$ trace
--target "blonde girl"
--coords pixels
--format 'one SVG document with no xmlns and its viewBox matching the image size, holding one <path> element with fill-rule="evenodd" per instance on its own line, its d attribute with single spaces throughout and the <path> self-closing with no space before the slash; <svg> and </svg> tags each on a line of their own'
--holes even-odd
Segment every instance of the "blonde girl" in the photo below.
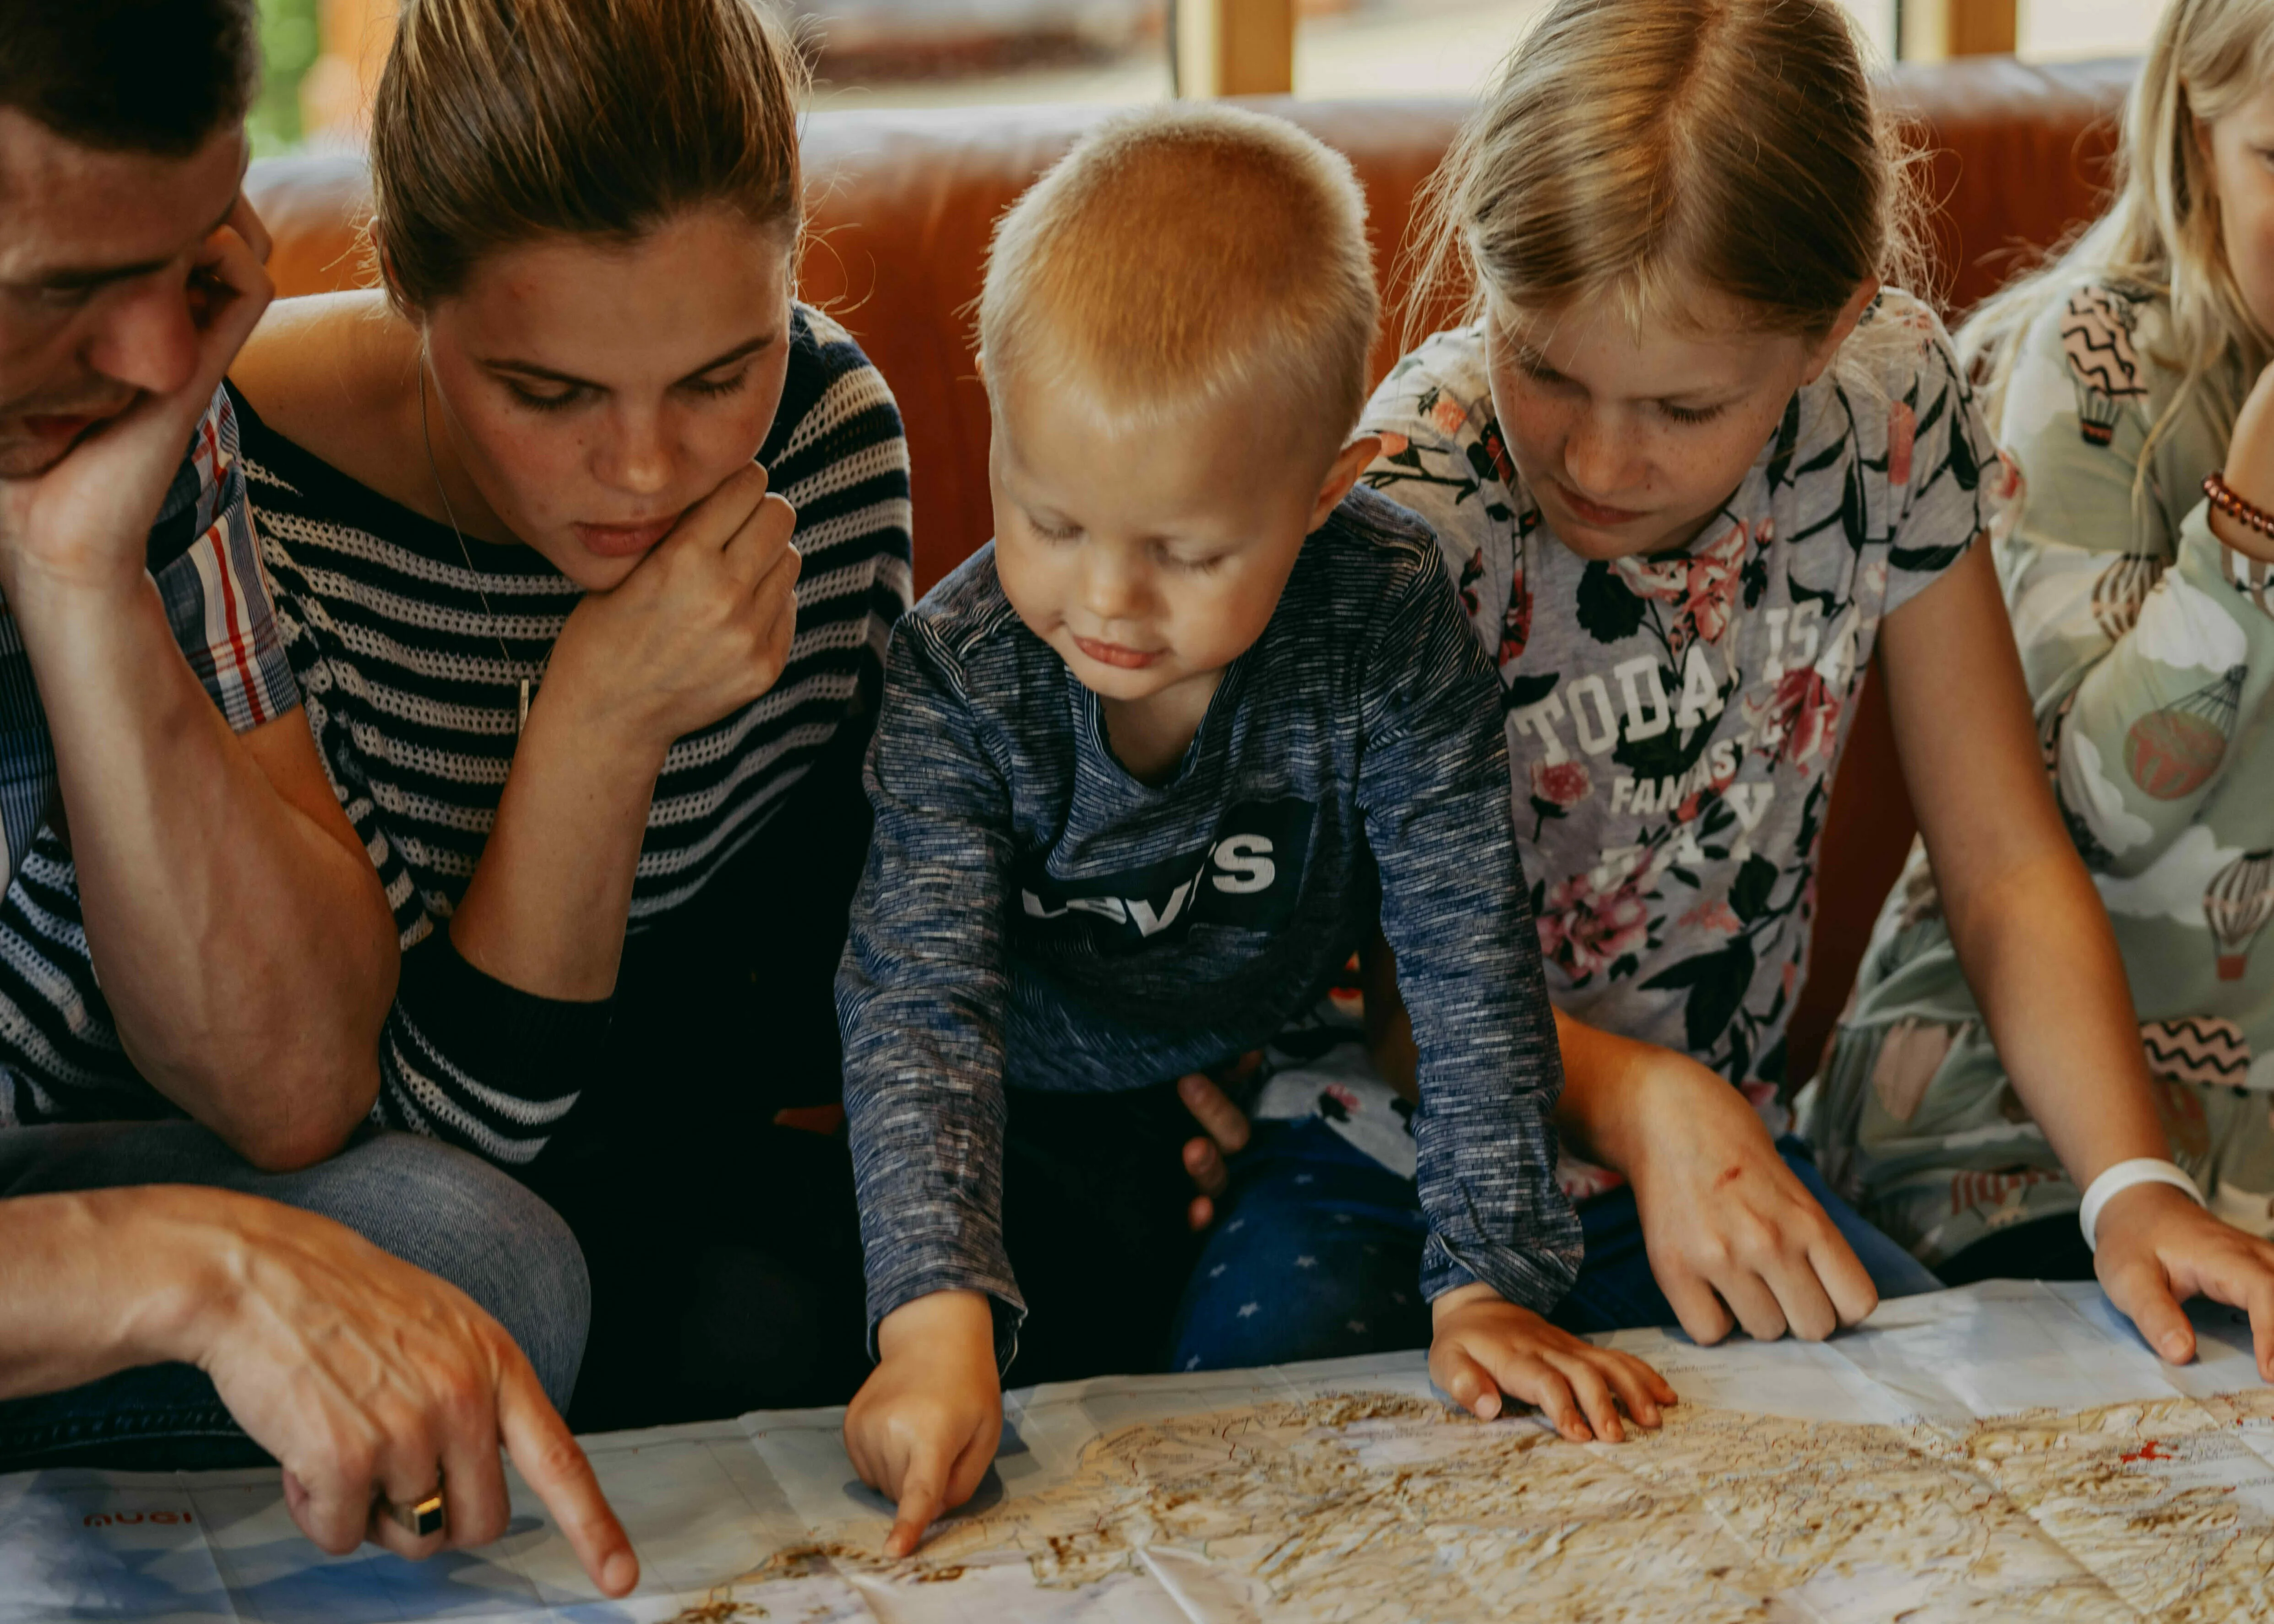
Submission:
<svg viewBox="0 0 2274 1624">
<path fill-rule="evenodd" d="M 2261 936 L 2274 898 L 2274 758 L 2260 726 L 2274 671 L 2273 540 L 2250 516 L 2274 508 L 2274 389 L 2266 372 L 2274 312 L 2274 9 L 2267 0 L 2175 0 L 2165 13 L 2127 109 L 2117 200 L 2067 253 L 1987 304 L 1962 332 L 1962 352 L 1982 367 L 1991 418 L 2020 470 L 2012 516 L 1994 545 L 2057 807 L 2112 915 L 2168 1147 L 2137 1153 L 2172 1158 L 2195 1180 L 2213 1212 L 2255 1237 L 2273 1230 L 2274 951 Z M 1826 1160 L 1877 1222 L 1947 1275 L 2098 1270 L 2113 1292 L 2137 1256 L 2111 1250 L 2112 1207 L 2096 1261 L 2074 1220 L 2090 1173 L 2062 1136 L 2070 1102 L 2044 1095 L 2029 1043 L 1996 1044 L 1998 1003 L 1969 996 L 1955 861 L 1930 846 L 1884 913 L 1812 1116 Z M 2267 1251 L 2233 1234 L 2211 1252 L 2158 1254 L 2177 1283 L 2213 1291 Z M 2233 493 L 2224 514 L 2205 493 L 2213 474 Z"/>
<path fill-rule="evenodd" d="M 2166 1154 L 2108 921 L 2046 789 L 2021 671 L 1985 545 L 1999 464 L 1964 373 L 1931 311 L 1894 285 L 1909 266 L 1901 171 L 1848 23 L 1833 0 L 1558 0 L 1517 51 L 1441 173 L 1423 263 L 1473 278 L 1473 321 L 1426 340 L 1389 374 L 1364 421 L 1385 443 L 1369 478 L 1434 523 L 1476 630 L 1501 664 L 1526 871 L 1568 1073 L 1558 1116 L 1588 1232 L 1589 1262 L 1564 1312 L 1582 1327 L 1675 1318 L 1695 1338 L 1824 1336 L 1930 1277 L 1826 1192 L 1784 1128 L 1785 1026 L 1803 973 L 1824 809 L 1867 661 L 1882 661 L 1905 774 L 1942 887 L 1950 931 L 2022 1097 L 2077 1185 Z M 1230 1277 L 1291 1282 L 1231 1326 L 1271 1326 L 1273 1355 L 1336 1352 L 1414 1332 L 1389 1303 L 1351 1300 L 1401 1235 L 1348 1151 L 1370 1099 L 1346 1086 L 1329 1114 L 1265 1139 L 1215 1245 Z M 2099 1218 L 2101 1273 L 2114 1299 L 2171 1357 L 2192 1345 L 2176 1297 L 2202 1289 L 2262 1313 L 2261 1339 L 2274 1338 L 2274 1257 L 2136 1169 L 2118 1171 Z M 1186 1357 L 1246 1358 L 1267 1350 L 1231 1332 Z"/>
</svg>

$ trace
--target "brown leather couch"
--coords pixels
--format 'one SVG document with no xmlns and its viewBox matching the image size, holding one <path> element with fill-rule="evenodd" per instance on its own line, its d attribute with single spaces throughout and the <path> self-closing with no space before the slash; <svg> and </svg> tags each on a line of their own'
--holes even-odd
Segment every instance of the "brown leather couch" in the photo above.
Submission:
<svg viewBox="0 0 2274 1624">
<path fill-rule="evenodd" d="M 920 592 L 990 537 L 987 406 L 972 365 L 968 313 L 991 224 L 1013 198 L 1105 109 L 1057 107 L 825 113 L 809 118 L 804 146 L 812 208 L 801 292 L 845 322 L 892 385 L 907 423 L 914 470 L 917 587 Z M 1939 285 L 1928 290 L 1947 312 L 1961 312 L 2097 208 L 2130 63 L 2033 68 L 2000 57 L 1895 70 L 1889 96 L 1924 152 Z M 1848 990 L 1877 908 L 1899 867 L 1914 830 L 1884 703 L 1873 682 L 1857 717 L 1825 831 L 1812 969 L 1791 1027 L 1796 1079 L 1812 1067 Z M 1292 119 L 1350 155 L 1369 194 L 1372 237 L 1392 311 L 1374 365 L 1385 372 L 1416 317 L 1442 323 L 1450 312 L 1410 312 L 1397 267 L 1416 190 L 1441 157 L 1466 107 L 1444 101 L 1339 102 L 1267 100 L 1254 104 Z M 363 166 L 352 157 L 268 159 L 254 166 L 247 186 L 276 239 L 271 268 L 287 296 L 358 285 L 366 272 L 355 232 L 368 203 Z"/>
</svg>

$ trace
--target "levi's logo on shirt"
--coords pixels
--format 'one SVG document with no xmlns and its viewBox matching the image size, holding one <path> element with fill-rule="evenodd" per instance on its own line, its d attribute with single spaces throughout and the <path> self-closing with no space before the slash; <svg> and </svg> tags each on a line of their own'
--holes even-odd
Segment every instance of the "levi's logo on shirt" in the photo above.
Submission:
<svg viewBox="0 0 2274 1624">
<path fill-rule="evenodd" d="M 1063 881 L 1048 875 L 1041 853 L 1021 861 L 1018 881 L 1020 923 L 1025 929 L 1055 935 L 1077 933 L 1103 951 L 1126 951 L 1181 936 L 1195 921 L 1254 930 L 1271 930 L 1287 923 L 1299 893 L 1315 808 L 1310 801 L 1285 799 L 1235 805 L 1224 814 L 1211 839 L 1198 851 L 1118 874 Z"/>
</svg>

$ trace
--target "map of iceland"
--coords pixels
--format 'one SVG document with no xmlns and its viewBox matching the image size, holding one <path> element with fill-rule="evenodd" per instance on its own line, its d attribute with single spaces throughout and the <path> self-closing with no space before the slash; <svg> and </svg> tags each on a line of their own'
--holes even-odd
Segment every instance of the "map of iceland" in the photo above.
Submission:
<svg viewBox="0 0 2274 1624">
<path fill-rule="evenodd" d="M 1611 1339 L 1660 1365 L 1684 1397 L 1663 1430 L 1620 1445 L 1570 1445 L 1525 1417 L 1480 1423 L 1451 1410 L 1428 1384 L 1419 1353 L 1323 1365 L 1084 1382 L 1007 1394 L 1005 1443 L 989 1482 L 905 1563 L 879 1557 L 892 1509 L 852 1475 L 831 1410 L 585 1440 L 596 1469 L 643 1557 L 643 1586 L 624 1602 L 595 1601 L 565 1543 L 517 1482 L 512 1530 L 495 1545 L 413 1566 L 372 1551 L 325 1559 L 293 1530 L 273 1472 L 139 1477 L 73 1471 L 0 1478 L 0 1621 L 97 1616 L 184 1623 L 443 1618 L 589 1624 L 919 1624 L 936 1619 L 1009 1624 L 1520 1620 L 1805 1622 L 2274 1619 L 2274 1392 L 2257 1383 L 2246 1326 L 2200 1309 L 2201 1363 L 2162 1366 L 2091 1288 L 1996 1283 L 1884 1304 L 1866 1330 L 1823 1344 L 1736 1342 L 1706 1350 L 1658 1331 Z"/>
<path fill-rule="evenodd" d="M 1088 1596 L 1105 1618 L 1113 1590 L 1169 1587 L 1193 1616 L 1392 1624 L 1408 1620 L 1901 1619 L 2194 1620 L 2274 1617 L 2274 1510 L 2237 1500 L 2234 1480 L 2267 1476 L 2221 1408 L 2274 1416 L 2262 1395 L 2204 1406 L 2185 1399 L 2016 1417 L 1954 1436 L 1939 1427 L 1790 1420 L 1697 1407 L 1675 1412 L 1662 1432 L 1626 1446 L 1573 1446 L 1536 1428 L 1478 1425 L 1425 1399 L 1358 1393 L 1133 1425 L 1095 1441 L 1065 1484 L 951 1525 L 910 1563 L 885 1564 L 868 1545 L 834 1543 L 793 1547 L 732 1588 L 750 1618 L 770 1615 L 769 1591 L 830 1572 L 874 1593 L 957 1585 L 1009 1566 L 1035 1589 Z M 904 1611 L 880 1597 L 878 1616 Z"/>
</svg>

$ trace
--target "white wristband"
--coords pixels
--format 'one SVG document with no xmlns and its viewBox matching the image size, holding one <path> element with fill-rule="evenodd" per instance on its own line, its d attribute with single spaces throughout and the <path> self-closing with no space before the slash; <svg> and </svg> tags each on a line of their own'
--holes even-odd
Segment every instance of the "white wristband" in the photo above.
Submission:
<svg viewBox="0 0 2274 1624">
<path fill-rule="evenodd" d="M 2165 1184 L 2182 1190 L 2201 1207 L 2205 1202 L 2202 1192 L 2194 1180 L 2176 1164 L 2163 1159 L 2138 1158 L 2118 1162 L 2105 1169 L 2086 1190 L 2079 1211 L 2079 1222 L 2089 1250 L 2097 1252 L 2097 1227 L 2100 1213 L 2111 1199 L 2126 1190 L 2142 1184 Z"/>
</svg>

